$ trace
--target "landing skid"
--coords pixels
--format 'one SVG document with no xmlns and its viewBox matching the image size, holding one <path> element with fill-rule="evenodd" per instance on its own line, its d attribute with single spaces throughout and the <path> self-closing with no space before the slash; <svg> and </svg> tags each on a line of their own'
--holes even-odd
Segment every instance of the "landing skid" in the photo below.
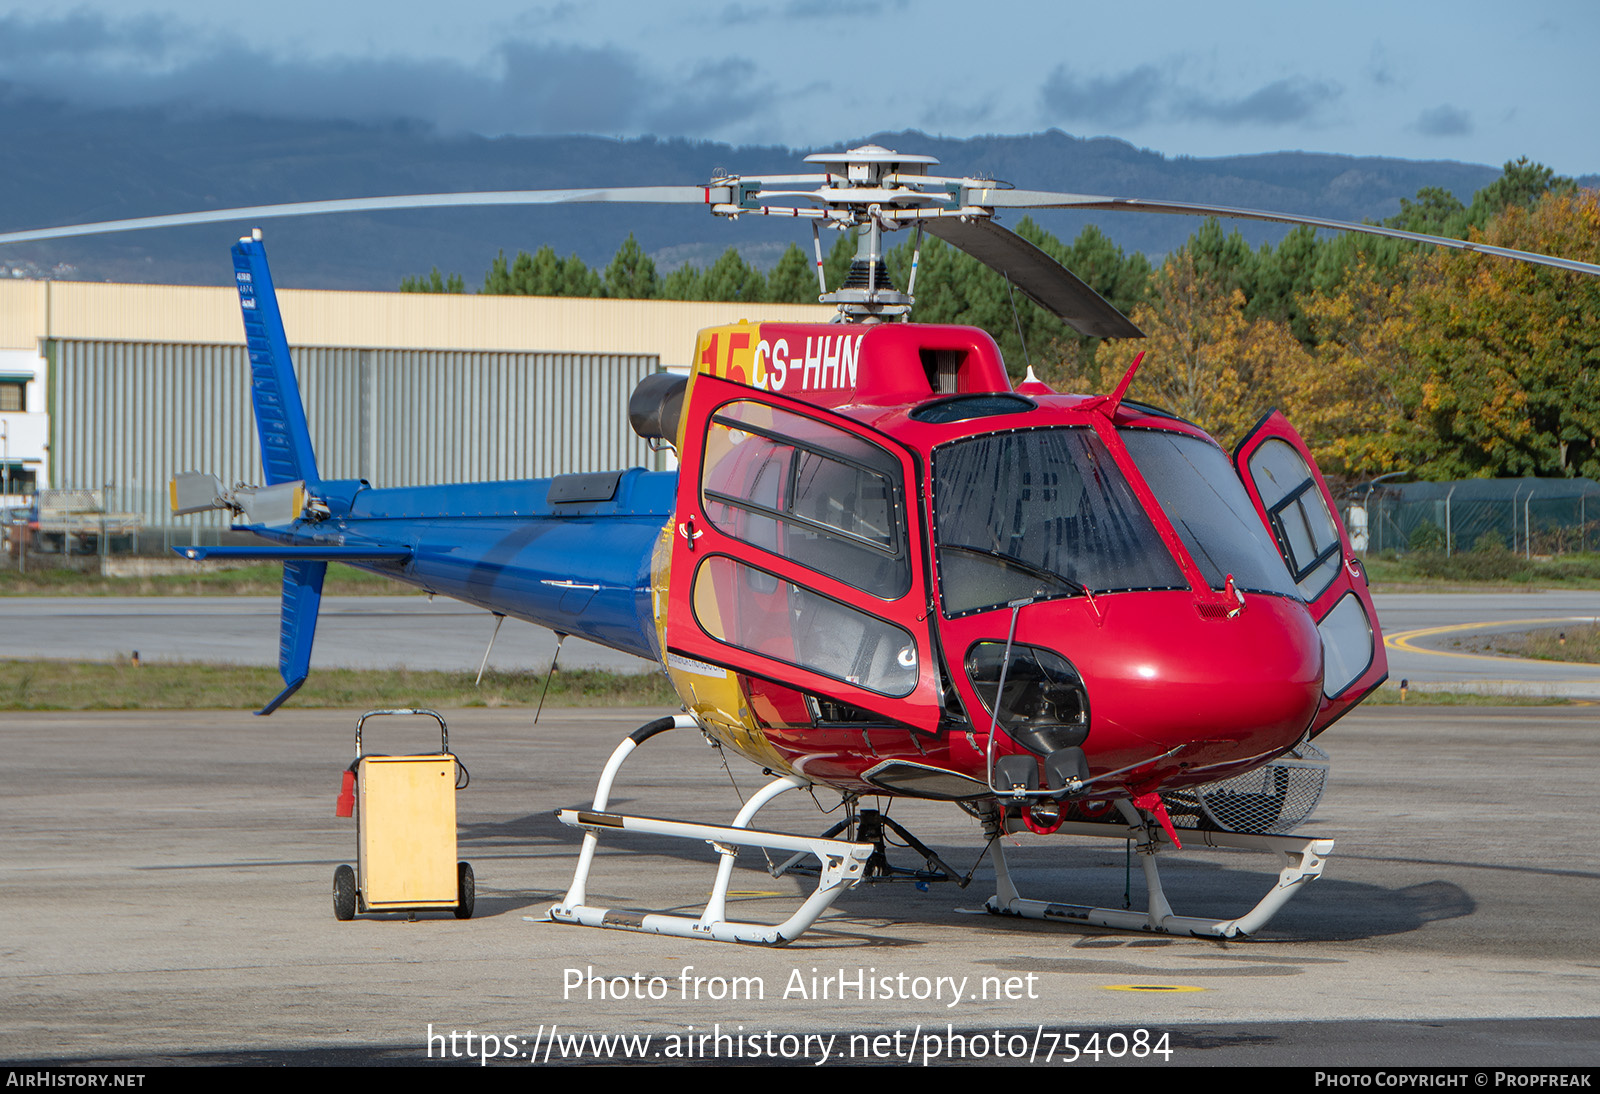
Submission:
<svg viewBox="0 0 1600 1094">
<path fill-rule="evenodd" d="M 690 938 L 775 945 L 787 944 L 809 928 L 841 894 L 860 881 L 875 850 L 872 844 L 749 829 L 757 812 L 782 792 L 811 785 L 799 776 L 783 776 L 767 784 L 745 804 L 729 827 L 629 816 L 605 812 L 614 779 L 629 754 L 652 735 L 673 728 L 694 728 L 697 724 L 691 716 L 682 715 L 648 724 L 624 740 L 613 753 L 600 777 L 592 810 L 561 810 L 556 814 L 563 823 L 586 830 L 572 885 L 563 900 L 551 908 L 547 916 L 555 922 L 632 930 Z M 631 831 L 709 843 L 721 853 L 716 879 L 704 910 L 698 918 L 617 911 L 587 904 L 587 879 L 601 834 Z M 777 926 L 729 920 L 726 916 L 726 900 L 735 857 L 743 845 L 815 856 L 820 864 L 818 887 L 790 918 Z"/>
<path fill-rule="evenodd" d="M 1007 863 L 1003 838 L 995 840 L 996 893 L 985 906 L 993 914 L 1127 930 L 1205 937 L 1231 938 L 1250 935 L 1261 929 L 1302 885 L 1320 876 L 1335 841 L 1284 836 L 1184 830 L 1181 840 L 1213 847 L 1268 851 L 1278 855 L 1282 863 L 1277 883 L 1249 913 L 1235 919 L 1219 920 L 1174 915 L 1162 888 L 1156 859 L 1159 851 L 1172 846 L 1168 835 L 1124 800 L 1116 803 L 1125 823 L 1063 822 L 1056 833 L 1132 840 L 1139 854 L 1148 892 L 1148 910 L 1113 909 L 1027 899 L 1018 894 Z"/>
<path fill-rule="evenodd" d="M 549 910 L 548 918 L 556 922 L 721 941 L 785 945 L 812 926 L 837 898 L 871 874 L 920 876 L 923 872 L 894 870 L 883 860 L 883 828 L 899 833 L 928 863 L 927 877 L 953 877 L 953 871 L 895 822 L 864 809 L 857 825 L 858 841 L 832 838 L 848 828 L 848 820 L 818 838 L 753 829 L 749 826 L 763 807 L 784 792 L 811 784 L 794 774 L 772 780 L 746 802 L 730 825 L 712 825 L 624 815 L 606 811 L 612 787 L 625 759 L 646 740 L 669 729 L 698 727 L 693 717 L 681 715 L 644 725 L 617 746 L 600 776 L 592 810 L 558 810 L 560 821 L 586 831 L 572 883 L 564 899 Z M 1211 847 L 1267 851 L 1280 856 L 1278 883 L 1245 916 L 1222 920 L 1174 915 L 1161 885 L 1156 855 L 1173 844 L 1171 836 L 1125 799 L 1116 803 L 1123 823 L 1062 822 L 1056 833 L 1131 841 L 1141 858 L 1149 902 L 1145 912 L 1026 899 L 1018 892 L 1008 864 L 1003 839 L 993 839 L 997 890 L 985 906 L 993 914 L 1114 929 L 1219 938 L 1245 937 L 1261 929 L 1301 885 L 1320 876 L 1334 840 L 1185 829 L 1182 839 Z M 586 886 L 601 834 L 636 832 L 709 843 L 720 853 L 716 880 L 700 917 L 621 911 L 587 904 Z M 771 873 L 817 871 L 818 886 L 793 915 L 776 925 L 729 920 L 725 910 L 734 861 L 741 846 L 794 853 Z M 1019 817 L 1000 819 L 990 811 L 985 824 L 991 837 L 1024 827 Z M 820 866 L 796 871 L 796 862 L 814 856 Z"/>
</svg>

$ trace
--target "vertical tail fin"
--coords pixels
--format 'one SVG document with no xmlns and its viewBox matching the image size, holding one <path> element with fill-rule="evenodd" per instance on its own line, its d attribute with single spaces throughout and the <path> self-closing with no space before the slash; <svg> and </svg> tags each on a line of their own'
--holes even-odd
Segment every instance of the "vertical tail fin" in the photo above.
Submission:
<svg viewBox="0 0 1600 1094">
<path fill-rule="evenodd" d="M 280 673 L 287 686 L 256 714 L 269 715 L 298 690 L 308 676 L 323 581 L 327 566 L 325 561 L 287 561 L 284 565 L 282 589 L 280 628 Z"/>
<path fill-rule="evenodd" d="M 320 481 L 303 406 L 260 232 L 256 231 L 233 246 L 232 252 L 252 374 L 252 397 L 258 429 L 266 486 L 301 480 L 311 484 Z"/>
<path fill-rule="evenodd" d="M 312 485 L 320 481 L 308 427 L 260 231 L 234 244 L 232 253 L 251 370 L 251 387 L 266 486 L 301 481 Z M 257 713 L 268 716 L 299 689 L 308 675 L 326 561 L 288 561 L 283 572 L 279 668 L 287 687 Z"/>
</svg>

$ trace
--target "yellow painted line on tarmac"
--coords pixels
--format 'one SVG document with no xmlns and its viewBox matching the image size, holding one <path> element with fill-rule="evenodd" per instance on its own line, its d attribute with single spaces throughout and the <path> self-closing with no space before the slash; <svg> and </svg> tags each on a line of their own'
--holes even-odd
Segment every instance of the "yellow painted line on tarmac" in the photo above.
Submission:
<svg viewBox="0 0 1600 1094">
<path fill-rule="evenodd" d="M 1509 627 L 1529 627 L 1591 621 L 1592 616 L 1566 616 L 1560 617 L 1518 620 L 1507 620 L 1449 625 L 1410 630 L 1385 636 L 1385 647 L 1426 655 L 1481 660 L 1489 660 L 1545 666 L 1558 665 L 1586 666 L 1581 662 L 1562 662 L 1506 656 L 1484 653 L 1472 654 L 1426 648 L 1411 644 L 1417 639 L 1444 634 Z"/>
<path fill-rule="evenodd" d="M 1200 992 L 1208 989 L 1199 986 L 1183 985 L 1141 984 L 1128 984 L 1124 985 L 1103 985 L 1104 990 L 1150 993 L 1171 993 Z"/>
</svg>

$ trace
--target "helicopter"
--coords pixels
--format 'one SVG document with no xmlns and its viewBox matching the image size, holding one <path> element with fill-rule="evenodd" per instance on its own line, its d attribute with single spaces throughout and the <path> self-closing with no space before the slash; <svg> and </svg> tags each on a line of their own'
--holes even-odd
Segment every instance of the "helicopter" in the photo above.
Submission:
<svg viewBox="0 0 1600 1094">
<path fill-rule="evenodd" d="M 1317 804 L 1327 766 L 1315 739 L 1387 678 L 1384 644 L 1365 573 L 1310 449 L 1278 411 L 1266 415 L 1230 455 L 1197 425 L 1126 397 L 1140 358 L 1108 395 L 1058 393 L 1032 375 L 1013 385 L 994 340 L 981 329 L 911 323 L 917 264 L 899 289 L 884 264 L 883 235 L 901 229 L 936 236 L 1000 271 L 1012 286 L 1085 336 L 1141 338 L 1139 328 L 1080 279 L 995 219 L 1007 209 L 1073 208 L 1229 216 L 1380 234 L 1600 275 L 1592 264 L 1373 226 L 1218 206 L 1020 190 L 991 180 L 933 175 L 936 159 L 871 146 L 806 157 L 819 171 L 785 176 L 716 175 L 707 185 L 426 195 L 215 211 L 0 235 L 1 242 L 256 217 L 470 204 L 661 203 L 705 205 L 716 216 L 787 216 L 812 222 L 821 300 L 836 306 L 834 323 L 732 323 L 700 332 L 687 376 L 659 372 L 638 385 L 628 409 L 636 433 L 677 456 L 677 471 L 608 470 L 524 481 L 389 488 L 320 477 L 260 230 L 233 245 L 265 484 L 229 489 L 204 472 L 180 473 L 170 487 L 175 514 L 225 510 L 265 545 L 176 548 L 184 557 L 269 559 L 283 562 L 280 668 L 286 687 L 258 713 L 271 714 L 307 679 L 325 566 L 334 560 L 660 663 L 684 706 L 623 739 L 604 766 L 592 806 L 557 813 L 584 834 L 571 888 L 548 912 L 558 922 L 736 942 L 789 943 L 859 881 L 902 871 L 885 863 L 886 830 L 927 859 L 919 878 L 954 876 L 930 849 L 861 799 L 908 798 L 950 803 L 978 818 L 995 857 L 992 913 L 1107 928 L 1226 938 L 1257 933 L 1290 896 L 1321 874 L 1334 841 L 1290 834 Z M 659 733 L 693 728 L 772 776 L 727 825 L 623 815 L 607 807 L 625 760 Z M 699 917 L 638 913 L 591 905 L 586 884 L 598 842 L 630 831 L 708 843 L 719 853 L 716 881 Z M 1113 909 L 1026 898 L 1016 890 L 1002 837 L 1023 831 L 1131 840 L 1145 873 L 1147 908 Z M 1229 920 L 1175 915 L 1162 887 L 1156 859 L 1186 844 L 1268 851 L 1281 862 L 1276 884 L 1249 912 Z M 730 920 L 726 896 L 741 847 L 791 853 L 776 874 L 814 857 L 817 889 L 779 925 Z M 758 811 L 786 791 L 819 788 L 840 794 L 848 819 L 819 837 L 754 828 Z M 820 226 L 855 231 L 858 250 L 843 286 L 823 285 Z"/>
</svg>

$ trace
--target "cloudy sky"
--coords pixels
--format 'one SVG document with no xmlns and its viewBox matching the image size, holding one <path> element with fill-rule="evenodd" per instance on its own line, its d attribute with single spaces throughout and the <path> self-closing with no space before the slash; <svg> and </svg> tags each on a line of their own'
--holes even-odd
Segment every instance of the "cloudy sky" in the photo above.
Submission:
<svg viewBox="0 0 1600 1094">
<path fill-rule="evenodd" d="M 1110 135 L 1171 155 L 1213 156 L 1290 149 L 1498 163 L 1523 154 L 1568 174 L 1600 172 L 1600 115 L 1592 65 L 1600 39 L 1600 5 L 1591 0 L 1408 2 L 1404 0 L 1349 0 L 1336 4 L 1189 2 L 960 2 L 949 0 L 598 0 L 536 4 L 506 0 L 280 0 L 270 5 L 221 4 L 214 0 L 87 0 L 76 5 L 0 0 L 0 83 L 10 84 L 6 110 L 38 95 L 83 105 L 132 104 L 366 120 L 419 119 L 447 131 L 673 136 L 792 146 L 829 145 L 852 135 L 909 127 L 949 137 L 1059 129 L 1078 136 Z"/>
</svg>

